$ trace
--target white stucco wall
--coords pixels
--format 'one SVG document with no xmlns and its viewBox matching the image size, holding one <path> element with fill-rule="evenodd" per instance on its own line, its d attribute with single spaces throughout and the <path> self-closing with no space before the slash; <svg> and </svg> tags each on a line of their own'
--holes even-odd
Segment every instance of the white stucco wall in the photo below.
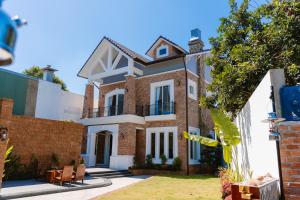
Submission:
<svg viewBox="0 0 300 200">
<path fill-rule="evenodd" d="M 249 175 L 248 172 L 253 171 L 253 177 L 264 175 L 268 172 L 275 177 L 279 177 L 278 173 L 277 154 L 275 141 L 270 141 L 268 136 L 269 134 L 269 125 L 261 121 L 267 118 L 267 113 L 272 111 L 272 103 L 270 99 L 271 85 L 274 85 L 275 94 L 275 98 L 278 99 L 279 89 L 284 83 L 284 74 L 282 70 L 275 69 L 268 72 L 259 85 L 237 117 L 235 121 L 240 131 L 242 140 L 240 145 L 238 145 L 238 151 L 239 163 L 241 166 L 245 175 Z M 280 111 L 280 103 L 277 99 L 276 106 L 277 110 Z"/>
<path fill-rule="evenodd" d="M 61 86 L 44 80 L 39 80 L 37 96 L 35 115 L 35 117 L 40 118 L 50 119 L 57 120 L 77 120 L 81 118 L 82 112 L 84 96 L 66 91 L 61 90 Z"/>
</svg>

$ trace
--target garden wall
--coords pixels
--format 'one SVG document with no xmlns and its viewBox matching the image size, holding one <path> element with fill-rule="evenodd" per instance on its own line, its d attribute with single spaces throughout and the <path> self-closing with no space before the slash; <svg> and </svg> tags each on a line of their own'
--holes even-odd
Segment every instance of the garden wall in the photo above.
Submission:
<svg viewBox="0 0 300 200">
<path fill-rule="evenodd" d="M 33 154 L 37 159 L 42 172 L 50 166 L 51 162 L 51 156 L 54 152 L 58 156 L 61 166 L 69 164 L 72 160 L 79 161 L 81 150 L 82 137 L 84 130 L 84 126 L 77 123 L 33 118 L 26 116 L 18 116 L 12 115 L 9 121 L 8 129 L 9 131 L 9 142 L 8 146 L 14 145 L 13 152 L 20 157 L 21 163 L 28 165 Z M 0 106 L 1 110 L 4 104 L 6 108 L 11 108 L 10 110 L 6 110 L 6 113 L 12 113 L 13 101 L 9 100 L 2 100 Z M 0 120 L 6 119 L 7 115 L 0 115 Z"/>
<path fill-rule="evenodd" d="M 253 172 L 253 177 L 264 175 L 269 172 L 273 177 L 279 178 L 277 159 L 276 142 L 269 140 L 269 124 L 261 122 L 268 117 L 268 112 L 272 112 L 272 103 L 270 99 L 271 87 L 273 84 L 274 90 L 277 114 L 280 116 L 280 100 L 279 89 L 285 84 L 284 75 L 284 71 L 280 69 L 273 69 L 268 72 L 251 96 L 244 107 L 237 116 L 235 121 L 241 133 L 241 143 L 238 147 L 238 151 L 239 163 L 246 177 L 249 178 L 250 172 Z"/>
</svg>

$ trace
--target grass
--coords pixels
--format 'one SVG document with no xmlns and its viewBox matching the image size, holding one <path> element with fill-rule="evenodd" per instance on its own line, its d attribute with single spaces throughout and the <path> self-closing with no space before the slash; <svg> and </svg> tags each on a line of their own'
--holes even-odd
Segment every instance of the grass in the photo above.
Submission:
<svg viewBox="0 0 300 200">
<path fill-rule="evenodd" d="M 220 182 L 219 178 L 208 176 L 154 176 L 149 179 L 133 185 L 127 187 L 102 196 L 97 199 L 101 200 L 216 200 L 221 199 L 220 186 Z"/>
</svg>

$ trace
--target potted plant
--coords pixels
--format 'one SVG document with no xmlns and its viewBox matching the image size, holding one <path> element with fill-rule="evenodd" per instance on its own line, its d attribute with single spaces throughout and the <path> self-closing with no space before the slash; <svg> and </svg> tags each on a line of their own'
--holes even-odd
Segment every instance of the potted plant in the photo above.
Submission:
<svg viewBox="0 0 300 200">
<path fill-rule="evenodd" d="M 161 160 L 162 169 L 166 169 L 169 167 L 166 165 L 167 159 L 167 157 L 163 154 L 160 156 Z"/>
<path fill-rule="evenodd" d="M 59 159 L 57 155 L 58 154 L 52 153 L 51 158 L 51 169 L 58 169 L 59 167 Z"/>
</svg>

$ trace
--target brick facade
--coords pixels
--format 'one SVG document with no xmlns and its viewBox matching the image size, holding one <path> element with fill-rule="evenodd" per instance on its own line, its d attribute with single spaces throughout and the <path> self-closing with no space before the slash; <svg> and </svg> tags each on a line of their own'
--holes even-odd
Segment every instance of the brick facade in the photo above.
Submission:
<svg viewBox="0 0 300 200">
<path fill-rule="evenodd" d="M 13 152 L 20 157 L 21 164 L 28 164 L 33 154 L 38 159 L 41 172 L 43 172 L 51 165 L 51 156 L 53 153 L 57 154 L 60 162 L 60 166 L 68 165 L 74 159 L 77 163 L 80 158 L 82 138 L 84 130 L 84 126 L 76 123 L 34 118 L 27 116 L 18 116 L 12 115 L 13 102 L 10 100 L 0 100 L 0 124 L 8 127 L 9 133 L 9 141 L 8 146 L 14 145 Z M 2 150 L 2 143 L 0 143 L 0 150 Z M 2 167 L 0 163 L 0 172 Z"/>
<path fill-rule="evenodd" d="M 124 101 L 124 114 L 135 114 L 136 112 L 136 89 L 135 76 L 133 75 L 130 75 L 126 76 L 125 88 Z"/>
<path fill-rule="evenodd" d="M 94 85 L 92 84 L 87 84 L 85 89 L 85 93 L 83 109 L 82 118 L 92 117 L 91 116 L 92 110 L 94 107 Z"/>
<path fill-rule="evenodd" d="M 279 131 L 282 137 L 280 138 L 282 139 L 280 144 L 281 152 L 281 156 L 283 179 L 285 198 L 287 200 L 296 200 L 300 199 L 300 122 L 285 122 L 279 127 Z"/>
</svg>

